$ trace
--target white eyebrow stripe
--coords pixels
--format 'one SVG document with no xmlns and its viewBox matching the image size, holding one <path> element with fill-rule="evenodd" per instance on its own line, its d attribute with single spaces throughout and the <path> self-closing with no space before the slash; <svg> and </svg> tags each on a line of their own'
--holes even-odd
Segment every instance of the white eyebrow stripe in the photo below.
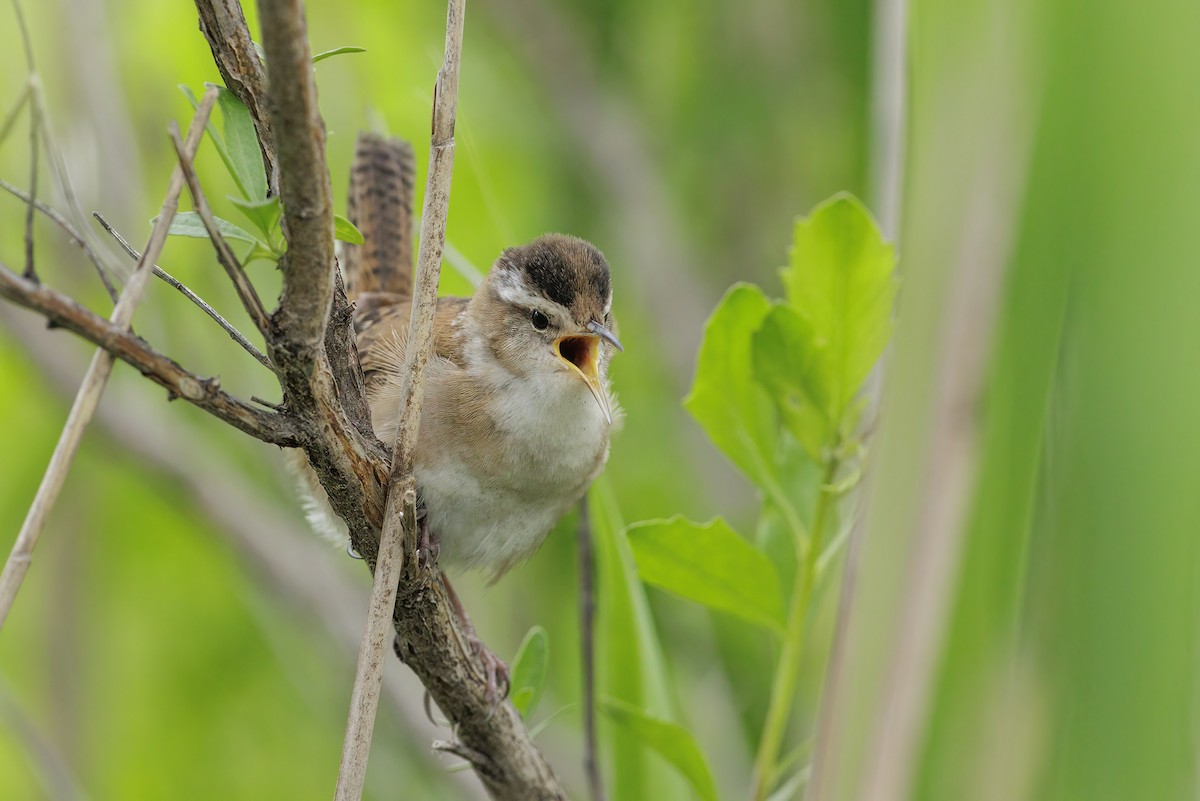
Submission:
<svg viewBox="0 0 1200 801">
<path fill-rule="evenodd" d="M 557 318 L 570 324 L 571 318 L 570 312 L 565 307 L 542 296 L 530 291 L 522 275 L 515 270 L 500 268 L 494 271 L 495 278 L 494 285 L 497 293 L 502 300 L 512 304 L 528 308 L 535 308 L 545 313 L 549 316 Z"/>
</svg>

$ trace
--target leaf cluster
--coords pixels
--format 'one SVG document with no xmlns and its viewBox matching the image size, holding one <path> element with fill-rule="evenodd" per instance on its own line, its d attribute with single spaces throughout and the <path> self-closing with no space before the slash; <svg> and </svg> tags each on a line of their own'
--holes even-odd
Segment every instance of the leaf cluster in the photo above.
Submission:
<svg viewBox="0 0 1200 801">
<path fill-rule="evenodd" d="M 835 499 L 854 485 L 865 449 L 859 428 L 865 403 L 860 391 L 890 340 L 895 297 L 894 254 L 865 207 L 850 194 L 838 194 L 796 222 L 788 264 L 780 270 L 785 297 L 773 299 L 752 283 L 737 284 L 726 293 L 707 323 L 691 392 L 683 403 L 712 441 L 762 491 L 764 519 L 783 518 L 794 542 L 794 558 L 784 566 L 769 556 L 762 542 L 752 542 L 719 517 L 703 524 L 679 516 L 633 524 L 625 530 L 642 581 L 764 629 L 786 647 L 789 639 L 801 641 L 812 586 L 845 538 L 836 536 L 822 549 L 820 530 L 833 513 L 805 515 L 824 495 Z M 607 703 L 605 709 L 625 730 L 677 766 L 700 798 L 717 798 L 706 761 L 688 730 L 622 704 Z M 775 781 L 784 771 L 769 754 Z M 807 571 L 809 586 L 789 579 Z M 796 785 L 795 778 L 780 783 L 780 792 Z M 790 696 L 772 702 L 790 703 Z"/>
</svg>

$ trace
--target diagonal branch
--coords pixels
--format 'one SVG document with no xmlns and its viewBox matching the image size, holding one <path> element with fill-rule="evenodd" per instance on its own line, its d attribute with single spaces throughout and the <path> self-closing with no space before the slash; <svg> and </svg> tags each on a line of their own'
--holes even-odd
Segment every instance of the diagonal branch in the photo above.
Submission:
<svg viewBox="0 0 1200 801">
<path fill-rule="evenodd" d="M 289 418 L 258 409 L 221 390 L 217 379 L 197 376 L 151 347 L 141 338 L 98 315 L 57 291 L 25 279 L 0 263 L 0 297 L 36 312 L 48 320 L 51 326 L 64 328 L 84 338 L 137 369 L 150 380 L 167 390 L 172 398 L 182 398 L 238 429 L 262 441 L 281 446 L 297 446 L 301 441 L 301 431 Z"/>
<path fill-rule="evenodd" d="M 97 351 L 86 374 L 41 484 L 0 576 L 0 628 L 6 619 L 32 559 L 32 554 L 50 511 L 56 501 L 85 430 L 94 412 L 114 364 L 115 356 L 104 349 Z M 134 312 L 142 296 L 151 271 L 145 266 L 157 260 L 167 237 L 167 230 L 175 214 L 183 185 L 182 171 L 177 167 L 173 172 L 158 220 L 153 229 L 143 255 L 111 316 L 112 327 L 121 332 L 127 332 Z M 216 89 L 210 89 L 202 99 L 188 132 L 187 147 L 193 154 L 198 145 L 216 98 Z M 1 270 L 6 287 L 24 288 L 28 294 L 38 288 L 36 277 L 29 272 L 23 280 L 6 270 Z M 202 388 L 196 388 L 199 394 L 206 395 Z M 30 210 L 34 199 L 31 192 Z"/>
</svg>

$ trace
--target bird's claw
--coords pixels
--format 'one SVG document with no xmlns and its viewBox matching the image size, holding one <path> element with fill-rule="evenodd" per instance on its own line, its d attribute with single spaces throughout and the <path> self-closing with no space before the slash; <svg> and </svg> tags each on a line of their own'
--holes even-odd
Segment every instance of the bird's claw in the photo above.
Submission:
<svg viewBox="0 0 1200 801">
<path fill-rule="evenodd" d="M 418 572 L 426 585 L 436 573 L 440 549 L 440 544 L 438 538 L 432 531 L 427 518 L 422 516 L 418 518 L 418 526 L 419 530 L 416 557 Z"/>
<path fill-rule="evenodd" d="M 493 711 L 507 698 L 510 690 L 510 675 L 508 666 L 488 648 L 472 631 L 466 634 L 468 644 L 474 655 L 482 665 L 485 685 L 485 699 Z"/>
</svg>

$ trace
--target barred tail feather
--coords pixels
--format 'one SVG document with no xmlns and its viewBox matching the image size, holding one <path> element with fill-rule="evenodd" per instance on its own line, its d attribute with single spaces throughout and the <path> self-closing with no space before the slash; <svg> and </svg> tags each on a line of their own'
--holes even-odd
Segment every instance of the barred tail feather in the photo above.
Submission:
<svg viewBox="0 0 1200 801">
<path fill-rule="evenodd" d="M 364 236 L 364 245 L 345 245 L 341 259 L 348 297 L 352 299 L 367 292 L 385 292 L 411 296 L 413 277 L 412 235 L 415 162 L 412 147 L 407 141 L 362 131 L 358 136 L 349 185 L 348 217 Z"/>
</svg>

